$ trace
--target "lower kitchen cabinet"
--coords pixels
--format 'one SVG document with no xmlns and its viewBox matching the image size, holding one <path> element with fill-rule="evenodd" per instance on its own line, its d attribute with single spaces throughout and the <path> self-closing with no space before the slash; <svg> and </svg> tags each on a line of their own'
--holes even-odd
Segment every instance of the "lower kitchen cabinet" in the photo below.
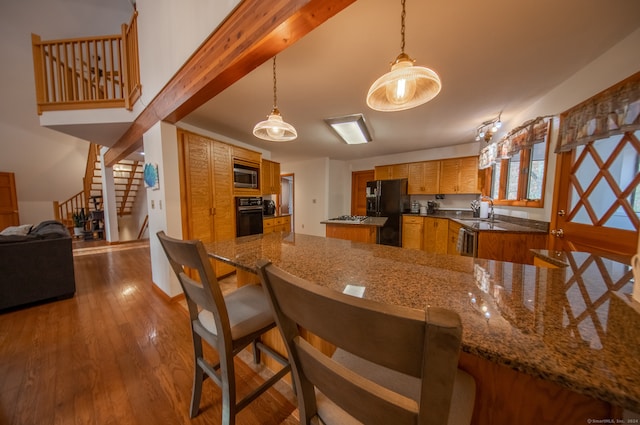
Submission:
<svg viewBox="0 0 640 425">
<path fill-rule="evenodd" d="M 449 221 L 447 236 L 447 253 L 450 255 L 460 255 L 457 248 L 457 243 L 460 230 L 463 226 L 461 224 L 451 221 Z"/>
<path fill-rule="evenodd" d="M 409 248 L 421 250 L 423 249 L 423 239 L 424 217 L 416 216 L 402 216 L 402 248 Z"/>
<path fill-rule="evenodd" d="M 325 232 L 325 236 L 329 238 L 334 238 L 348 240 L 355 242 L 371 243 L 376 244 L 377 229 L 379 229 L 375 226 L 359 224 L 326 224 Z"/>
<path fill-rule="evenodd" d="M 509 262 L 527 264 L 533 264 L 534 255 L 529 249 L 545 249 L 547 245 L 547 234 L 541 233 L 518 233 L 496 232 L 478 232 L 478 257 L 488 259 Z"/>
<path fill-rule="evenodd" d="M 291 232 L 291 216 L 280 216 L 278 217 L 271 217 L 263 219 L 263 233 L 265 234 L 275 232 Z"/>
<path fill-rule="evenodd" d="M 442 254 L 446 254 L 447 252 L 449 224 L 449 220 L 444 218 L 424 217 L 424 237 L 423 248 L 426 252 Z"/>
</svg>

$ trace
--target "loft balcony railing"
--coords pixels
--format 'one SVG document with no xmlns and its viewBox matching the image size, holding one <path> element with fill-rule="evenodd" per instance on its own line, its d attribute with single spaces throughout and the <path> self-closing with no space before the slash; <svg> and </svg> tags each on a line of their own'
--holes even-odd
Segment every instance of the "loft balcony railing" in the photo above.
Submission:
<svg viewBox="0 0 640 425">
<path fill-rule="evenodd" d="M 137 11 L 135 11 L 129 24 L 122 24 L 122 34 L 75 39 L 42 41 L 39 35 L 32 34 L 32 44 L 38 115 L 45 111 L 124 107 L 130 111 L 141 93 L 138 53 L 137 22 Z"/>
</svg>

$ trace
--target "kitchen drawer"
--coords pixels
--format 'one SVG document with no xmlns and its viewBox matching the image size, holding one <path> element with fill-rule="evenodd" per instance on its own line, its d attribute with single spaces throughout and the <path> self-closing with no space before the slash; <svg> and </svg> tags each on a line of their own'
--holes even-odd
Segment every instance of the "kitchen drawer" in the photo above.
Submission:
<svg viewBox="0 0 640 425">
<path fill-rule="evenodd" d="M 403 223 L 412 224 L 422 224 L 424 219 L 422 216 L 410 216 L 404 215 L 403 218 Z"/>
</svg>

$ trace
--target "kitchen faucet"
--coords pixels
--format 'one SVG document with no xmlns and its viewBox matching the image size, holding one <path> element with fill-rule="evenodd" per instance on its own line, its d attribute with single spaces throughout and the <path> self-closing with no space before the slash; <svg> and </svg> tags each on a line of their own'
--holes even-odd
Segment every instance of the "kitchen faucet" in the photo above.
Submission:
<svg viewBox="0 0 640 425">
<path fill-rule="evenodd" d="M 480 201 L 485 200 L 489 202 L 490 209 L 489 214 L 489 218 L 492 223 L 494 220 L 494 203 L 492 198 L 488 196 L 481 196 Z"/>
</svg>

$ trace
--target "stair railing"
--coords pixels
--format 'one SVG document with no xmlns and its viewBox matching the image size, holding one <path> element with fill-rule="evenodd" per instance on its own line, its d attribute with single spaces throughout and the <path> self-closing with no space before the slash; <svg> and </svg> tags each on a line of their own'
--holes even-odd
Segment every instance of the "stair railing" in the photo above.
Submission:
<svg viewBox="0 0 640 425">
<path fill-rule="evenodd" d="M 54 218 L 62 223 L 69 228 L 73 228 L 73 220 L 72 216 L 74 212 L 84 211 L 87 215 L 89 211 L 89 199 L 91 192 L 91 184 L 96 166 L 95 166 L 100 146 L 92 143 L 89 147 L 87 158 L 87 162 L 83 179 L 83 190 L 66 200 L 61 202 L 57 201 L 53 201 Z"/>
<path fill-rule="evenodd" d="M 32 34 L 32 45 L 38 114 L 44 111 L 120 107 L 125 107 L 130 110 L 140 94 L 137 29 L 137 11 L 135 11 L 130 23 L 122 25 L 122 34 L 83 38 L 42 41 L 39 35 Z"/>
<path fill-rule="evenodd" d="M 70 229 L 74 227 L 74 222 L 72 216 L 74 212 L 80 212 L 81 210 L 87 213 L 87 209 L 86 208 L 87 202 L 84 191 L 81 191 L 65 201 L 61 202 L 55 201 L 53 202 L 54 214 L 54 218 L 64 224 L 68 228 Z"/>
</svg>

